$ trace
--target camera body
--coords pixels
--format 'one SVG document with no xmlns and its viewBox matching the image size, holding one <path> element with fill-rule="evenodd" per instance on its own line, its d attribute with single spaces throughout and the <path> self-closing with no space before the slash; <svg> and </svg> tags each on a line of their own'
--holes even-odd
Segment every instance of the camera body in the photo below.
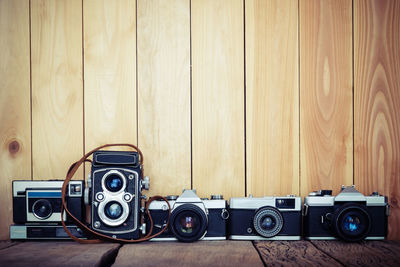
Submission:
<svg viewBox="0 0 400 267">
<path fill-rule="evenodd" d="M 93 158 L 90 182 L 89 196 L 91 207 L 91 225 L 92 229 L 103 234 L 116 238 L 131 239 L 138 239 L 141 231 L 141 210 L 141 192 L 142 188 L 148 189 L 148 178 L 142 181 L 142 172 L 138 153 L 129 151 L 98 151 L 93 153 Z"/>
<path fill-rule="evenodd" d="M 229 216 L 227 209 L 227 204 L 221 195 L 211 196 L 211 199 L 200 199 L 196 194 L 195 190 L 184 190 L 180 196 L 167 196 L 171 209 L 171 214 L 169 227 L 166 231 L 156 238 L 150 239 L 153 241 L 173 241 L 178 240 L 184 242 L 192 242 L 198 240 L 226 240 L 226 221 Z M 168 205 L 163 201 L 154 201 L 148 206 L 153 220 L 154 225 L 153 234 L 160 232 L 166 224 L 168 217 Z M 146 226 L 150 227 L 149 222 Z"/>
<path fill-rule="evenodd" d="M 331 196 L 332 190 L 322 190 L 310 193 L 308 197 L 305 197 L 304 206 L 304 233 L 305 239 L 314 240 L 323 240 L 340 239 L 351 242 L 359 241 L 364 239 L 377 240 L 386 238 L 387 232 L 388 217 L 390 212 L 387 197 L 380 195 L 376 192 L 369 196 L 365 196 L 359 192 L 352 186 L 346 187 L 342 186 L 341 192 L 336 196 Z"/>
<path fill-rule="evenodd" d="M 253 197 L 231 198 L 229 212 L 230 216 L 229 221 L 229 239 L 236 240 L 301 240 L 301 225 L 302 221 L 301 204 L 301 198 L 290 195 L 285 197 Z"/>
<path fill-rule="evenodd" d="M 34 181 L 14 180 L 12 184 L 13 190 L 13 219 L 15 224 L 29 224 L 33 223 L 40 224 L 50 224 L 61 223 L 61 214 L 62 198 L 61 193 L 63 182 L 62 180 L 42 180 Z M 84 220 L 85 216 L 85 210 L 83 198 L 83 194 L 85 183 L 82 181 L 69 181 L 68 188 L 66 194 L 67 207 L 78 220 Z M 63 217 L 64 221 L 71 222 L 64 212 Z"/>
</svg>

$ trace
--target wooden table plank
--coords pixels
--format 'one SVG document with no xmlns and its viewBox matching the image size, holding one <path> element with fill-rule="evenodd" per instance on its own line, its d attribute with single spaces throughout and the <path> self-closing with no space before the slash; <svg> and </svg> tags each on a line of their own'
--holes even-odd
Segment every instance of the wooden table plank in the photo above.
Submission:
<svg viewBox="0 0 400 267">
<path fill-rule="evenodd" d="M 9 241 L 0 241 L 0 250 L 5 249 L 7 248 L 18 244 L 17 242 Z"/>
<path fill-rule="evenodd" d="M 31 266 L 55 266 L 59 267 L 64 266 L 98 266 L 106 264 L 111 265 L 114 258 L 118 250 L 119 246 L 118 244 L 105 244 L 85 245 L 73 242 L 63 241 L 65 242 L 25 242 L 0 250 L 0 262 L 2 266 L 13 266 L 13 267 L 30 265 Z"/>
<path fill-rule="evenodd" d="M 366 241 L 358 243 L 347 243 L 339 241 L 311 241 L 317 248 L 333 258 L 336 259 L 346 266 L 400 266 L 400 242 L 374 241 Z"/>
<path fill-rule="evenodd" d="M 139 262 L 141 266 L 220 266 L 264 266 L 256 250 L 253 246 L 251 242 L 245 241 L 231 242 L 233 241 L 200 241 L 195 243 L 165 242 L 149 242 L 140 244 L 128 245 L 124 245 L 120 250 L 113 266 L 132 266 Z"/>
<path fill-rule="evenodd" d="M 308 265 L 317 266 L 342 266 L 339 262 L 319 250 L 311 243 L 307 241 L 258 241 L 254 243 L 257 249 L 264 262 L 268 266 L 285 266 L 289 265 L 304 266 Z"/>
</svg>

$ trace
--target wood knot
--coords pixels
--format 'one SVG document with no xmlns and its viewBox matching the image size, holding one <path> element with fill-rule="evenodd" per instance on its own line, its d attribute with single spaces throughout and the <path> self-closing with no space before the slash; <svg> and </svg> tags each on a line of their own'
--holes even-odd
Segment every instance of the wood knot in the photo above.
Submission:
<svg viewBox="0 0 400 267">
<path fill-rule="evenodd" d="M 10 142 L 8 147 L 10 154 L 15 155 L 20 149 L 20 145 L 18 141 L 14 140 L 15 141 Z"/>
<path fill-rule="evenodd" d="M 398 201 L 396 197 L 391 197 L 390 199 L 390 203 L 391 207 L 396 208 L 398 208 Z"/>
</svg>

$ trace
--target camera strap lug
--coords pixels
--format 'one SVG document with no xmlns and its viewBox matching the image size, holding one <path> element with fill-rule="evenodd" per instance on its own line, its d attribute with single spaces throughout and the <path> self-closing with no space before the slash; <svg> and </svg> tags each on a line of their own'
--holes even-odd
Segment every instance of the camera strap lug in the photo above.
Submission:
<svg viewBox="0 0 400 267">
<path fill-rule="evenodd" d="M 229 217 L 229 213 L 227 209 L 222 209 L 221 215 L 222 219 L 227 220 Z"/>
<path fill-rule="evenodd" d="M 304 204 L 303 207 L 302 214 L 303 216 L 307 216 L 308 212 L 308 206 L 309 208 L 308 204 Z"/>
<path fill-rule="evenodd" d="M 388 203 L 386 206 L 386 216 L 390 216 L 390 206 Z"/>
</svg>

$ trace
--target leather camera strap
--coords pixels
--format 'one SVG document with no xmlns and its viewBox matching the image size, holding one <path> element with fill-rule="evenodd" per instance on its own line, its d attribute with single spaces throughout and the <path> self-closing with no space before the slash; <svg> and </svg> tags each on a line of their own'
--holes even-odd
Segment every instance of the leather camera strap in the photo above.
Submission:
<svg viewBox="0 0 400 267">
<path fill-rule="evenodd" d="M 154 196 L 149 199 L 146 203 L 145 207 L 145 211 L 149 218 L 150 222 L 150 230 L 148 234 L 141 238 L 132 240 L 130 239 L 125 239 L 115 238 L 102 234 L 91 229 L 87 225 L 76 218 L 72 214 L 68 209 L 66 202 L 66 192 L 68 184 L 80 166 L 85 162 L 92 162 L 87 158 L 95 152 L 103 148 L 115 146 L 123 146 L 130 147 L 134 149 L 140 154 L 139 161 L 141 168 L 141 175 L 140 179 L 143 180 L 143 155 L 139 148 L 131 144 L 105 144 L 94 149 L 85 154 L 80 160 L 71 165 L 69 169 L 63 184 L 62 189 L 62 200 L 61 215 L 65 211 L 75 224 L 76 225 L 87 234 L 88 234 L 95 239 L 85 239 L 79 238 L 73 235 L 67 227 L 62 215 L 61 217 L 61 222 L 64 229 L 70 238 L 80 243 L 87 244 L 102 243 L 100 242 L 107 241 L 119 243 L 137 243 L 149 240 L 163 233 L 168 227 L 171 214 L 171 209 L 170 205 L 168 201 L 165 197 L 161 196 Z M 152 235 L 154 224 L 150 213 L 149 208 L 150 203 L 155 200 L 162 200 L 166 202 L 169 210 L 168 219 L 166 224 L 161 231 L 153 235 Z"/>
</svg>

